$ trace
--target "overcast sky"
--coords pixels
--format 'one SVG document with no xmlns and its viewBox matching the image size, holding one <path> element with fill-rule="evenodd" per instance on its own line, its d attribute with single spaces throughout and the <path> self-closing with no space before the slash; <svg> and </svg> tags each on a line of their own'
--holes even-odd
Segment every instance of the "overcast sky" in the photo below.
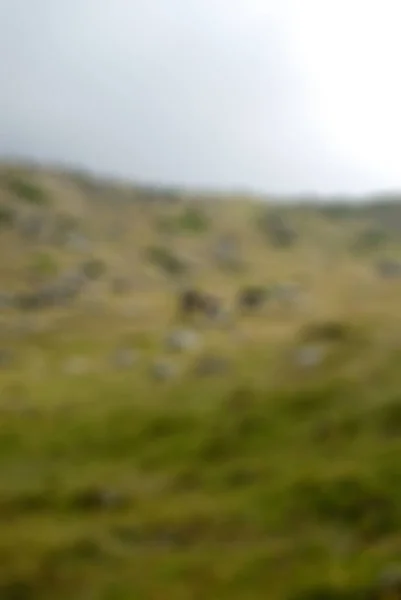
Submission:
<svg viewBox="0 0 401 600">
<path fill-rule="evenodd" d="M 0 0 L 0 154 L 34 158 L 45 161 L 71 163 L 95 170 L 146 181 L 241 188 L 276 192 L 362 192 L 366 190 L 401 187 L 401 71 L 400 0 Z"/>
</svg>

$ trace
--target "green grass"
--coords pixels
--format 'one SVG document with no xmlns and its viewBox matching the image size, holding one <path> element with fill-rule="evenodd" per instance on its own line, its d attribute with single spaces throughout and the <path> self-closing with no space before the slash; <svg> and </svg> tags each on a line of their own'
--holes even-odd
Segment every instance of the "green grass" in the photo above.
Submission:
<svg viewBox="0 0 401 600">
<path fill-rule="evenodd" d="M 375 367 L 376 384 L 363 377 L 348 379 L 335 369 L 275 388 L 265 382 L 264 351 L 260 347 L 246 357 L 238 355 L 238 368 L 230 378 L 195 379 L 189 375 L 164 385 L 150 380 L 144 370 L 117 373 L 111 368 L 79 376 L 66 376 L 57 367 L 72 351 L 101 356 L 111 349 L 83 337 L 69 343 L 50 337 L 31 342 L 30 353 L 42 352 L 52 367 L 45 377 L 34 376 L 23 361 L 1 375 L 0 458 L 0 598 L 182 599 L 187 598 L 245 599 L 252 598 L 355 598 L 370 586 L 378 569 L 397 558 L 401 517 L 401 373 L 397 354 Z M 113 491 L 117 498 L 109 502 L 98 500 L 103 490 Z M 27 355 L 28 344 L 15 349 Z"/>
</svg>

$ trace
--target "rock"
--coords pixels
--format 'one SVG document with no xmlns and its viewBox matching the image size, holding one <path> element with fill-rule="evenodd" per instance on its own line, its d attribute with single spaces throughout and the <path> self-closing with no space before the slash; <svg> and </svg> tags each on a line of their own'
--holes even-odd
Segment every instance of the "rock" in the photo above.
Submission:
<svg viewBox="0 0 401 600">
<path fill-rule="evenodd" d="M 70 250 L 81 253 L 89 253 L 92 248 L 90 240 L 82 234 L 77 232 L 70 232 L 66 237 L 65 243 L 66 247 Z"/>
<path fill-rule="evenodd" d="M 114 366 L 118 369 L 130 369 L 138 362 L 139 356 L 138 352 L 134 350 L 126 348 L 121 348 L 116 351 L 112 358 L 112 362 Z"/>
<path fill-rule="evenodd" d="M 0 294 L 0 310 L 3 310 L 8 309 L 14 307 L 15 301 L 15 294 L 12 293 L 2 292 Z"/>
<path fill-rule="evenodd" d="M 162 381 L 165 380 L 169 380 L 174 378 L 179 374 L 179 370 L 176 364 L 169 362 L 165 360 L 156 360 L 153 364 L 151 368 L 151 373 L 154 379 Z"/>
<path fill-rule="evenodd" d="M 383 259 L 376 264 L 376 270 L 379 276 L 383 279 L 397 279 L 401 278 L 401 261 L 394 260 L 390 259 Z"/>
<path fill-rule="evenodd" d="M 272 245 L 278 248 L 286 248 L 292 246 L 298 239 L 298 235 L 294 229 L 287 223 L 280 214 L 267 212 L 258 219 L 258 226 L 267 237 Z"/>
<path fill-rule="evenodd" d="M 72 496 L 71 503 L 74 508 L 87 511 L 102 510 L 116 510 L 124 508 L 129 504 L 129 498 L 117 490 L 93 487 L 93 488 L 77 492 Z"/>
<path fill-rule="evenodd" d="M 283 306 L 288 307 L 300 306 L 305 303 L 306 297 L 304 291 L 302 287 L 299 283 L 293 282 L 286 282 L 275 285 L 272 291 L 272 295 L 277 302 Z"/>
<path fill-rule="evenodd" d="M 70 358 L 64 363 L 63 368 L 64 373 L 71 375 L 82 375 L 90 371 L 90 362 L 88 358 L 83 356 L 76 356 Z"/>
<path fill-rule="evenodd" d="M 25 240 L 30 241 L 37 241 L 44 238 L 47 228 L 48 223 L 44 215 L 40 214 L 30 214 L 20 218 L 17 223 L 17 227 L 20 234 Z"/>
<path fill-rule="evenodd" d="M 241 256 L 241 251 L 238 239 L 233 235 L 226 235 L 219 239 L 213 250 L 213 256 L 219 266 L 224 269 L 236 272 L 242 270 L 245 266 Z"/>
<path fill-rule="evenodd" d="M 294 361 L 297 366 L 303 368 L 311 368 L 316 367 L 322 364 L 326 357 L 326 349 L 321 346 L 320 345 L 306 345 L 300 348 L 295 351 Z"/>
<path fill-rule="evenodd" d="M 230 366 L 230 362 L 226 358 L 212 355 L 208 355 L 200 358 L 197 362 L 194 369 L 195 375 L 202 376 L 215 376 L 227 373 Z"/>
<path fill-rule="evenodd" d="M 120 295 L 129 293 L 132 289 L 132 281 L 125 277 L 120 276 L 118 277 L 113 277 L 110 283 L 112 294 Z"/>
<path fill-rule="evenodd" d="M 23 311 L 40 310 L 47 308 L 66 305 L 75 299 L 83 290 L 86 280 L 82 273 L 73 271 L 63 274 L 47 284 L 43 285 L 32 291 L 20 293 L 15 295 L 14 300 L 15 306 Z"/>
<path fill-rule="evenodd" d="M 200 344 L 200 338 L 199 334 L 195 331 L 187 329 L 183 329 L 174 331 L 168 335 L 166 341 L 166 345 L 169 350 L 177 351 L 181 351 L 190 350 L 197 348 Z"/>
</svg>

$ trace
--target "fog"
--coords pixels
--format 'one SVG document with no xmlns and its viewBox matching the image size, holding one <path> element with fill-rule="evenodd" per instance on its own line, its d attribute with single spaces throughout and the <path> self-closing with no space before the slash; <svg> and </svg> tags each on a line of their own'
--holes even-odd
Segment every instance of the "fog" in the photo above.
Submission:
<svg viewBox="0 0 401 600">
<path fill-rule="evenodd" d="M 399 28 L 401 5 L 396 1 L 323 0 L 148 0 L 70 0 L 64 3 L 53 0 L 0 0 L 0 51 L 3 59 L 0 65 L 0 155 L 76 165 L 95 171 L 138 180 L 177 185 L 248 189 L 268 193 L 356 193 L 401 187 L 400 151 L 401 139 L 401 93 L 398 58 L 401 54 Z"/>
</svg>

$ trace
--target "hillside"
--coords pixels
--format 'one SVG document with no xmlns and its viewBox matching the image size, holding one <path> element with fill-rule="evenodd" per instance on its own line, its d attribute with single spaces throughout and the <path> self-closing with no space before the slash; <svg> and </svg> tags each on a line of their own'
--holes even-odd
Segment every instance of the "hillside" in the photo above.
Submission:
<svg viewBox="0 0 401 600">
<path fill-rule="evenodd" d="M 0 598 L 10 600 L 44 599 L 143 600 L 219 599 L 326 600 L 401 598 L 401 436 L 401 201 L 381 198 L 353 206 L 338 200 L 302 203 L 139 186 L 60 169 L 4 164 L 0 169 L 0 528 Z M 212 302 L 192 314 L 179 314 L 179 303 L 189 287 Z"/>
</svg>

